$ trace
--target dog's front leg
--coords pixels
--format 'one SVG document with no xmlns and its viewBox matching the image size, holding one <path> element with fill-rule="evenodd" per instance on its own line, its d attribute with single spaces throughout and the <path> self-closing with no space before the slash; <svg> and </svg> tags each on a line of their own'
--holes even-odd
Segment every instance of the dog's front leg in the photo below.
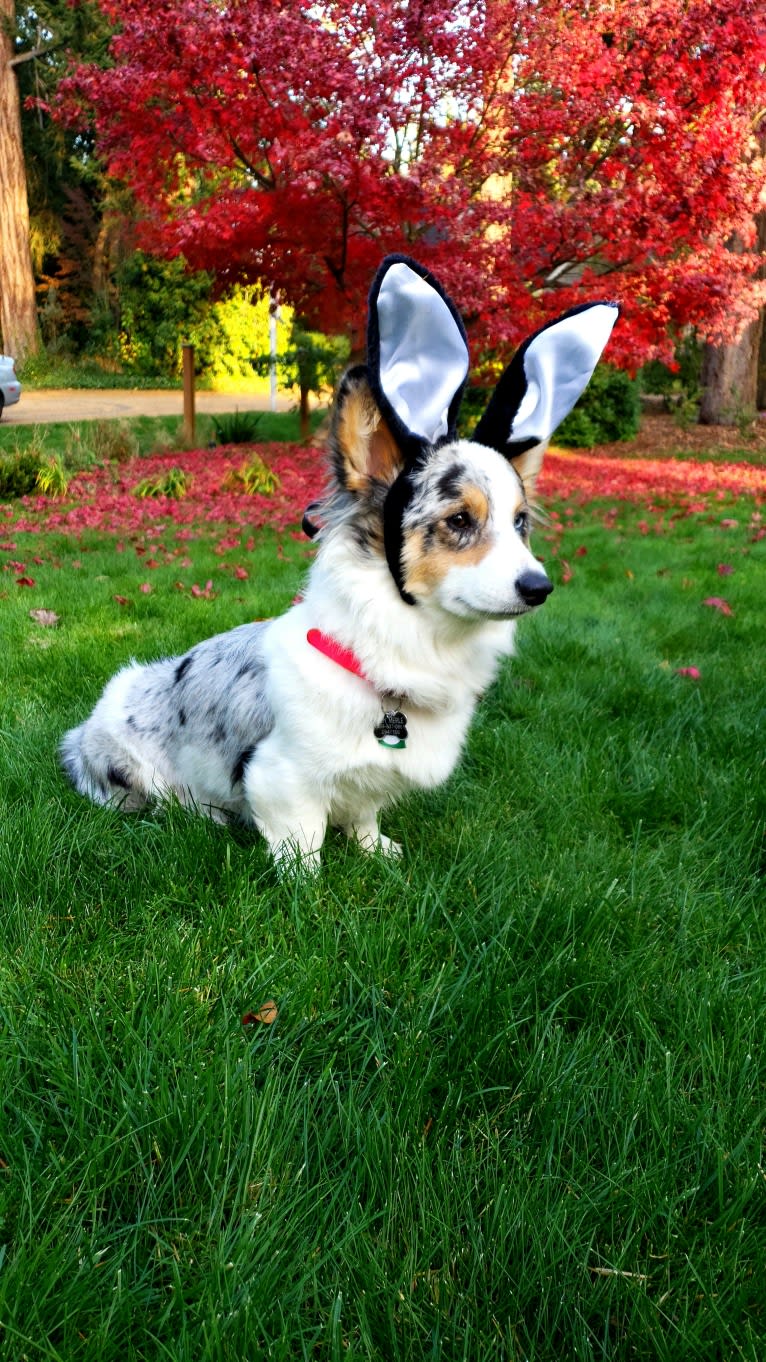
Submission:
<svg viewBox="0 0 766 1362">
<path fill-rule="evenodd" d="M 262 833 L 267 841 L 279 875 L 290 877 L 302 874 L 313 876 L 319 871 L 321 846 L 325 835 L 326 823 L 310 825 L 304 817 L 297 827 L 293 824 L 280 828 L 275 826 L 272 820 L 256 820 Z"/>
<path fill-rule="evenodd" d="M 276 765 L 256 760 L 247 768 L 244 781 L 246 797 L 256 826 L 265 838 L 280 874 L 316 873 L 320 865 L 320 853 L 327 827 L 327 808 L 308 792 L 289 765 L 282 763 Z"/>
</svg>

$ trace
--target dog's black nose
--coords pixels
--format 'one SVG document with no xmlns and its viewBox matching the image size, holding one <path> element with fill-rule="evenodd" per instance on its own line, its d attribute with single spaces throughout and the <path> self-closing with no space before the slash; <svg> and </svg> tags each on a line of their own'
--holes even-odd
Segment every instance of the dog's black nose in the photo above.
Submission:
<svg viewBox="0 0 766 1362">
<path fill-rule="evenodd" d="M 516 591 L 525 603 L 531 606 L 535 606 L 544 602 L 553 589 L 553 585 L 545 574 L 545 573 L 531 570 L 521 574 L 515 584 Z"/>
</svg>

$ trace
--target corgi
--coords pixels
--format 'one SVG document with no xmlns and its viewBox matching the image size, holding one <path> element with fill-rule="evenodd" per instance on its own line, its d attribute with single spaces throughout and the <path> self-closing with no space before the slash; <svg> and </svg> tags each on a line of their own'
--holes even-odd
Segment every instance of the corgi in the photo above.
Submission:
<svg viewBox="0 0 766 1362">
<path fill-rule="evenodd" d="M 348 370 L 337 391 L 329 439 L 329 469 L 316 553 L 302 597 L 278 619 L 245 624 L 196 644 L 182 656 L 128 665 L 110 680 L 89 717 L 61 740 L 60 759 L 75 788 L 96 802 L 135 811 L 154 799 L 173 798 L 218 820 L 245 819 L 262 833 L 279 869 L 316 870 L 328 826 L 338 828 L 365 849 L 397 856 L 401 849 L 379 831 L 380 811 L 411 789 L 431 789 L 446 780 L 458 762 L 477 703 L 512 650 L 517 621 L 542 605 L 554 588 L 530 547 L 535 488 L 548 438 L 587 384 L 618 314 L 614 303 L 597 303 L 574 309 L 526 340 L 502 376 L 472 439 L 458 438 L 455 424 L 469 365 L 465 332 L 456 306 L 429 272 L 407 256 L 388 256 L 370 290 L 367 363 Z"/>
</svg>

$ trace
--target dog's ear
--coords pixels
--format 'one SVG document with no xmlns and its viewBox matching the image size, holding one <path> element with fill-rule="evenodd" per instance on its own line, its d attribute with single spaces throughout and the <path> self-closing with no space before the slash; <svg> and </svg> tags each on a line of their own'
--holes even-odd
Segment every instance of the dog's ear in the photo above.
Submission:
<svg viewBox="0 0 766 1362">
<path fill-rule="evenodd" d="M 488 405 L 471 438 L 475 441 L 495 449 L 513 462 L 527 488 L 533 485 L 541 466 L 545 446 L 556 428 L 572 409 L 589 381 L 613 328 L 619 309 L 615 303 L 600 302 L 576 307 L 542 328 L 523 343 L 500 378 Z"/>
<path fill-rule="evenodd" d="M 371 287 L 368 310 L 367 365 L 371 388 L 380 411 L 410 465 L 437 442 L 455 437 L 458 411 L 468 371 L 469 357 L 464 326 L 455 306 L 436 279 L 422 266 L 406 256 L 392 255 L 385 258 Z"/>
<path fill-rule="evenodd" d="M 372 394 L 365 366 L 355 366 L 347 371 L 342 380 L 336 398 L 330 444 L 331 459 L 337 482 L 343 489 L 365 497 L 377 486 L 388 488 L 395 480 L 404 467 L 404 457 Z"/>
</svg>

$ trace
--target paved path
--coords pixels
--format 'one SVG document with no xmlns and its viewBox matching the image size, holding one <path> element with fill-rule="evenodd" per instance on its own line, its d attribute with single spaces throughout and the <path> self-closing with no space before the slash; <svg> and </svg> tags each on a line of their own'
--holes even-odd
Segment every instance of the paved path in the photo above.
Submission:
<svg viewBox="0 0 766 1362">
<path fill-rule="evenodd" d="M 183 416 L 183 394 L 181 390 L 157 390 L 111 389 L 107 390 L 63 389 L 33 390 L 23 389 L 19 403 L 4 409 L 2 419 L 4 425 L 44 423 L 107 419 L 123 419 L 139 416 L 177 415 L 180 421 Z M 241 393 L 229 394 L 199 390 L 196 394 L 196 414 L 217 414 L 236 411 L 271 410 L 270 396 Z M 278 410 L 283 411 L 296 405 L 296 399 L 289 394 L 279 394 L 276 400 Z"/>
</svg>

